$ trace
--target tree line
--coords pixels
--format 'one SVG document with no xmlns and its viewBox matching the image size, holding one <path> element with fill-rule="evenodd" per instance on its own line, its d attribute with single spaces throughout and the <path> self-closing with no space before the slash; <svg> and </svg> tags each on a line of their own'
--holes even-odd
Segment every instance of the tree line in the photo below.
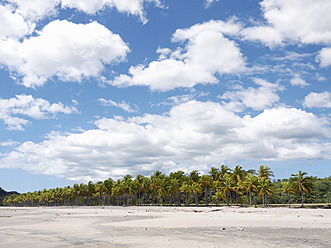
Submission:
<svg viewBox="0 0 331 248">
<path fill-rule="evenodd" d="M 19 193 L 15 191 L 12 191 L 8 192 L 3 189 L 0 187 L 0 206 L 2 206 L 2 203 L 5 197 L 9 195 L 16 195 Z"/>
<path fill-rule="evenodd" d="M 76 184 L 71 187 L 58 188 L 7 196 L 3 201 L 3 205 L 10 206 L 104 206 L 108 205 L 117 206 L 148 206 L 152 205 L 173 206 L 188 206 L 193 205 L 197 206 L 224 205 L 256 206 L 261 204 L 264 208 L 273 204 L 283 204 L 300 203 L 302 208 L 305 202 L 317 203 L 324 202 L 331 202 L 331 177 L 323 179 L 308 176 L 306 172 L 299 171 L 288 179 L 278 180 L 270 180 L 274 175 L 268 166 L 260 165 L 258 171 L 252 170 L 244 170 L 239 164 L 232 170 L 223 164 L 220 168 L 212 167 L 208 174 L 202 175 L 196 170 L 186 174 L 182 171 L 171 172 L 168 176 L 158 170 L 149 177 L 139 174 L 134 178 L 128 174 L 122 179 L 114 180 L 110 178 L 104 181 Z"/>
</svg>

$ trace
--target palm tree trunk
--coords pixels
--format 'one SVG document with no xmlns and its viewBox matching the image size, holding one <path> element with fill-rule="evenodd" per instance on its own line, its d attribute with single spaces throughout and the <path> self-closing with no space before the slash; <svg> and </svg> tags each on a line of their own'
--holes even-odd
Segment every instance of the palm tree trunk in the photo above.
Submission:
<svg viewBox="0 0 331 248">
<path fill-rule="evenodd" d="M 252 205 L 251 202 L 252 201 L 251 190 L 249 192 L 249 201 L 250 207 Z"/>
<path fill-rule="evenodd" d="M 245 206 L 245 209 L 247 207 L 246 202 L 245 200 L 243 191 L 241 189 L 241 192 Z"/>
<path fill-rule="evenodd" d="M 207 206 L 209 206 L 208 201 L 208 190 L 206 186 L 205 187 L 205 206 L 209 207 Z"/>
<path fill-rule="evenodd" d="M 198 194 L 195 194 L 195 202 L 197 208 L 199 205 L 198 198 Z"/>
</svg>

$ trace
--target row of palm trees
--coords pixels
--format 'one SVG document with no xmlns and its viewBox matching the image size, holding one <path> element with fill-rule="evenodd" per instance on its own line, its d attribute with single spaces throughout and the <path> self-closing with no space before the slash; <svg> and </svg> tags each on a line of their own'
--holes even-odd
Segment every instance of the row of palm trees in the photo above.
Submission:
<svg viewBox="0 0 331 248">
<path fill-rule="evenodd" d="M 74 184 L 73 187 L 58 188 L 40 191 L 30 192 L 18 195 L 7 196 L 2 203 L 8 206 L 56 206 L 95 205 L 115 205 L 119 206 L 140 205 L 155 205 L 188 206 L 193 203 L 198 207 L 203 201 L 205 206 L 212 204 L 218 205 L 222 203 L 231 206 L 234 204 L 239 204 L 246 207 L 247 204 L 256 206 L 258 201 L 262 201 L 263 207 L 269 206 L 269 199 L 275 195 L 274 185 L 271 181 L 270 177 L 274 176 L 269 167 L 262 165 L 261 164 L 257 172 L 250 170 L 246 171 L 239 164 L 232 170 L 227 166 L 223 165 L 219 168 L 212 167 L 208 174 L 200 176 L 199 172 L 195 170 L 187 174 L 182 171 L 171 172 L 169 175 L 164 174 L 159 171 L 154 172 L 153 176 L 147 177 L 139 174 L 134 179 L 129 175 L 115 181 L 110 178 L 102 182 L 83 184 Z M 310 194 L 313 187 L 312 178 L 307 176 L 307 173 L 299 171 L 298 174 L 292 174 L 291 178 L 282 182 L 281 192 L 288 197 L 289 207 L 290 205 L 290 194 L 300 194 L 302 198 L 302 207 L 304 200 L 304 194 Z"/>
</svg>

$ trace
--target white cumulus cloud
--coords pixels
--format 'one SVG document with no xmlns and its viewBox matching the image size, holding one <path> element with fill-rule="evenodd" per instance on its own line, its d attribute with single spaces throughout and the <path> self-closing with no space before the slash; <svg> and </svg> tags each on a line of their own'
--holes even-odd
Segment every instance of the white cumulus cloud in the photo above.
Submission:
<svg viewBox="0 0 331 248">
<path fill-rule="evenodd" d="M 15 12 L 14 12 L 13 8 L 8 5 L 4 6 L 0 4 L 0 17 L 1 15 L 0 24 L 0 40 L 4 40 L 10 38 L 19 38 L 23 37 L 28 34 L 32 33 L 33 30 L 35 26 L 34 24 L 28 21 L 24 20 L 24 18 L 19 14 Z"/>
<path fill-rule="evenodd" d="M 154 3 L 156 6 L 161 7 L 163 6 L 159 0 L 92 0 L 94 1 L 88 0 L 62 0 L 62 6 L 64 7 L 75 8 L 81 11 L 83 11 L 89 14 L 95 14 L 99 11 L 106 7 L 115 8 L 120 12 L 122 12 L 133 15 L 139 16 L 142 22 L 145 23 L 148 21 L 145 14 L 143 7 L 145 3 Z"/>
<path fill-rule="evenodd" d="M 64 81 L 76 81 L 80 82 L 83 78 L 94 76 L 99 76 L 103 69 L 105 64 L 109 64 L 119 62 L 125 59 L 126 55 L 129 51 L 128 47 L 119 35 L 113 33 L 102 25 L 95 22 L 87 24 L 77 24 L 66 21 L 55 20 L 48 24 L 36 36 L 25 39 L 21 42 L 10 40 L 0 42 L 0 55 L 5 55 L 0 59 L 0 63 L 8 66 L 11 72 L 16 73 L 21 80 L 23 85 L 27 87 L 34 87 L 43 85 L 49 79 L 55 76 Z"/>
<path fill-rule="evenodd" d="M 320 93 L 313 92 L 309 93 L 305 98 L 303 105 L 306 107 L 311 108 L 331 108 L 331 92 L 326 92 L 328 91 Z"/>
<path fill-rule="evenodd" d="M 271 47 L 286 41 L 290 41 L 299 42 L 305 44 L 318 44 L 322 43 L 329 44 L 331 43 L 331 15 L 329 14 L 331 11 L 331 2 L 327 0 L 264 0 L 260 3 L 263 15 L 267 22 L 267 25 L 262 25 L 248 28 L 243 30 L 242 33 L 244 39 L 254 40 L 258 40 Z"/>
<path fill-rule="evenodd" d="M 23 16 L 23 17 L 32 21 L 36 21 L 41 19 L 47 16 L 54 15 L 56 12 L 56 6 L 61 3 L 59 2 L 62 0 L 7 0 L 15 9 L 16 13 L 17 13 Z"/>
<path fill-rule="evenodd" d="M 30 122 L 26 119 L 22 118 L 22 116 L 29 117 L 35 119 L 43 119 L 54 118 L 58 113 L 69 114 L 76 112 L 78 110 L 74 107 L 65 106 L 62 102 L 52 104 L 45 100 L 40 98 L 34 98 L 30 95 L 16 95 L 15 98 L 5 99 L 0 98 L 0 117 L 4 122 L 9 130 L 24 130 L 24 126 Z"/>
<path fill-rule="evenodd" d="M 296 76 L 290 80 L 290 84 L 293 86 L 295 86 L 304 87 L 310 85 L 307 82 L 300 77 L 298 76 Z"/>
<path fill-rule="evenodd" d="M 88 14 L 95 14 L 100 11 L 107 7 L 112 8 L 116 8 L 116 10 L 122 13 L 126 13 L 132 15 L 139 16 L 141 21 L 145 24 L 148 20 L 144 10 L 144 4 L 149 3 L 155 3 L 153 4 L 160 8 L 164 7 L 162 3 L 158 0 L 92 0 L 94 1 L 88 0 L 8 0 L 9 3 L 16 12 L 25 18 L 31 21 L 37 21 L 49 16 L 55 15 L 60 8 L 74 8 L 80 11 L 84 12 Z"/>
<path fill-rule="evenodd" d="M 319 54 L 316 58 L 316 60 L 320 62 L 320 66 L 322 67 L 326 67 L 331 65 L 331 48 L 323 48 L 319 53 Z"/>
<path fill-rule="evenodd" d="M 243 111 L 244 107 L 248 107 L 257 110 L 262 110 L 268 107 L 272 107 L 274 103 L 279 102 L 279 97 L 276 91 L 283 90 L 283 88 L 277 84 L 273 84 L 266 81 L 262 79 L 256 78 L 255 77 L 254 82 L 259 86 L 258 88 L 252 87 L 244 88 L 239 85 L 235 91 L 229 91 L 224 93 L 220 98 L 229 100 L 231 101 L 227 103 L 223 102 L 223 103 L 227 108 L 237 112 Z"/>
<path fill-rule="evenodd" d="M 232 74 L 242 72 L 245 68 L 245 60 L 237 44 L 233 41 L 224 36 L 224 34 L 232 35 L 238 32 L 240 25 L 234 22 L 234 19 L 227 22 L 219 21 L 211 21 L 204 23 L 195 25 L 187 29 L 179 29 L 173 34 L 172 41 L 184 44 L 184 47 L 179 46 L 176 50 L 171 52 L 167 49 L 158 49 L 157 52 L 161 54 L 159 60 L 153 61 L 147 65 L 142 65 L 132 66 L 129 70 L 129 75 L 122 74 L 109 82 L 110 84 L 118 86 L 131 86 L 135 85 L 144 86 L 148 86 L 153 90 L 165 91 L 180 87 L 192 87 L 197 84 L 217 83 L 216 74 Z"/>
<path fill-rule="evenodd" d="M 4 155 L 0 160 L 0 167 L 20 168 L 38 173 L 62 176 L 74 180 L 97 180 L 129 174 L 134 175 L 138 173 L 149 174 L 158 169 L 164 172 L 168 172 L 173 169 L 181 169 L 185 171 L 193 169 L 207 170 L 213 165 L 228 161 L 236 161 L 241 159 L 263 161 L 275 161 L 310 158 L 315 159 L 330 158 L 330 123 L 324 119 L 319 118 L 312 114 L 295 108 L 279 108 L 269 109 L 254 117 L 248 115 L 241 117 L 225 109 L 220 103 L 190 101 L 173 107 L 168 113 L 157 115 L 146 114 L 127 119 L 121 118 L 108 119 L 104 117 L 94 122 L 97 128 L 76 133 L 69 133 L 65 134 L 53 133 L 45 140 L 39 143 L 26 142 L 19 146 L 13 151 Z"/>
</svg>

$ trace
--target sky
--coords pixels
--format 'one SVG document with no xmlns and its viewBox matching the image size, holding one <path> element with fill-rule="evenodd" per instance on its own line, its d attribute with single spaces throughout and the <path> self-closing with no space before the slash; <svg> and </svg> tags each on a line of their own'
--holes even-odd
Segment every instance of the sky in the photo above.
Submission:
<svg viewBox="0 0 331 248">
<path fill-rule="evenodd" d="M 187 173 L 194 169 L 205 175 L 211 168 L 225 164 L 232 168 L 238 164 L 245 169 L 257 169 L 261 164 L 269 166 L 277 178 L 287 178 L 301 170 L 313 176 L 326 177 L 331 175 L 331 14 L 331 0 L 81 0 L 0 0 L 0 115 L 0 186 L 5 189 L 26 192 L 108 179 L 117 179 L 129 174 L 135 177 L 138 173 L 149 177 L 156 169 L 166 173 L 181 170 Z"/>
</svg>

